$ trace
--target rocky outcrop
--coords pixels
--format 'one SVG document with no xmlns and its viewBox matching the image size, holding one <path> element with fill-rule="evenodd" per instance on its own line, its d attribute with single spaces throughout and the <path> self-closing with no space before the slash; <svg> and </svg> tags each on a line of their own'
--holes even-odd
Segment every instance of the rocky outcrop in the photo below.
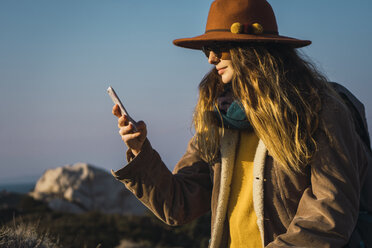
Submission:
<svg viewBox="0 0 372 248">
<path fill-rule="evenodd" d="M 146 208 L 127 190 L 123 184 L 114 179 L 112 175 L 104 170 L 85 163 L 77 163 L 77 164 L 60 167 L 53 169 L 47 170 L 37 182 L 34 190 L 28 194 L 38 200 L 46 201 L 51 209 L 65 212 L 80 213 L 88 211 L 97 211 L 105 213 L 134 214 L 142 214 Z"/>
</svg>

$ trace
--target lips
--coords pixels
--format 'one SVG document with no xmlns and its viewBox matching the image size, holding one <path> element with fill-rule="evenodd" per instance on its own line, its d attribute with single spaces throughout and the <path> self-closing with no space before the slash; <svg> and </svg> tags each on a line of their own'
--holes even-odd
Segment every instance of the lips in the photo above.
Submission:
<svg viewBox="0 0 372 248">
<path fill-rule="evenodd" d="M 223 67 L 221 68 L 216 68 L 218 72 L 219 75 L 223 74 L 225 71 L 227 67 Z"/>
</svg>

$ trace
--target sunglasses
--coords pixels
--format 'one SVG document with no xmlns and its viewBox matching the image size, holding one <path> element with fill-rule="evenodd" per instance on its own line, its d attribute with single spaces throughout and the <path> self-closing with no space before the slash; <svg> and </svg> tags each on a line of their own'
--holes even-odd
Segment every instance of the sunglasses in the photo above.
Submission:
<svg viewBox="0 0 372 248">
<path fill-rule="evenodd" d="M 207 58 L 209 58 L 210 54 L 210 52 L 213 52 L 218 59 L 222 59 L 227 58 L 231 55 L 229 55 L 231 46 L 230 44 L 223 43 L 221 44 L 207 45 L 202 47 L 202 51 L 203 51 Z"/>
</svg>

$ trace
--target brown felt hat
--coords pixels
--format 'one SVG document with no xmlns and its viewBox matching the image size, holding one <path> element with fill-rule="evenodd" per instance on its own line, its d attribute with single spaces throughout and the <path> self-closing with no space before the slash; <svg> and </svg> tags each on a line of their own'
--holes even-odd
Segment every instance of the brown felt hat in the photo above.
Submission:
<svg viewBox="0 0 372 248">
<path fill-rule="evenodd" d="M 271 6 L 266 0 L 215 0 L 211 5 L 207 21 L 206 30 L 204 34 L 194 37 L 177 39 L 173 41 L 174 44 L 181 47 L 195 49 L 201 49 L 202 46 L 212 44 L 218 42 L 239 42 L 243 43 L 252 42 L 258 42 L 287 44 L 296 48 L 303 47 L 312 43 L 308 40 L 301 40 L 289 37 L 279 35 L 275 16 Z"/>
</svg>

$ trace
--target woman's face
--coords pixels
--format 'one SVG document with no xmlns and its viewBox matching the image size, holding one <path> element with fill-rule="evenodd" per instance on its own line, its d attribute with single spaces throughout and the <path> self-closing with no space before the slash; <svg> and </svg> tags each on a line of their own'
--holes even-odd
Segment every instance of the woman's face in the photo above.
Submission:
<svg viewBox="0 0 372 248">
<path fill-rule="evenodd" d="M 209 63 L 215 65 L 219 75 L 221 76 L 222 82 L 226 84 L 227 83 L 231 82 L 235 72 L 232 66 L 231 60 L 230 58 L 230 54 L 226 52 L 217 55 L 214 51 L 210 51 L 209 55 L 208 60 Z"/>
</svg>

